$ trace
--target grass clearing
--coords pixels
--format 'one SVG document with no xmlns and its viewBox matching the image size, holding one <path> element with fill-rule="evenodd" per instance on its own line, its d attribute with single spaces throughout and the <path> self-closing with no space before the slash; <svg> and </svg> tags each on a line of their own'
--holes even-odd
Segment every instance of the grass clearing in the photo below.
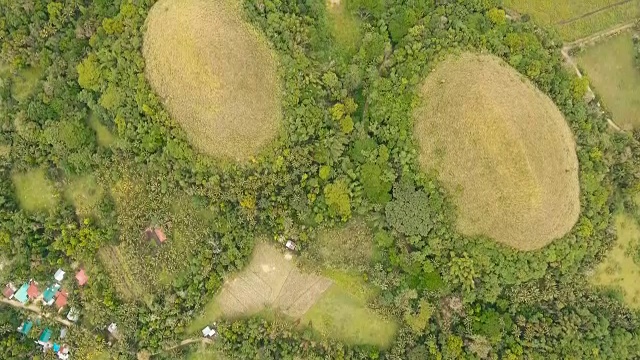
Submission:
<svg viewBox="0 0 640 360">
<path fill-rule="evenodd" d="M 630 306 L 634 308 L 640 308 L 640 282 L 637 281 L 640 274 L 640 266 L 635 263 L 630 253 L 640 246 L 640 227 L 633 217 L 628 214 L 620 214 L 616 217 L 617 241 L 613 248 L 611 249 L 606 258 L 597 268 L 595 273 L 591 279 L 592 283 L 599 286 L 612 287 L 622 290 L 624 301 Z"/>
<path fill-rule="evenodd" d="M 543 0 L 504 0 L 504 6 L 517 11 L 522 14 L 528 14 L 541 25 L 555 27 L 564 40 L 572 41 L 612 27 L 618 24 L 630 21 L 640 16 L 640 0 L 633 0 L 625 2 L 618 0 L 567 0 L 563 1 Z"/>
<path fill-rule="evenodd" d="M 331 286 L 304 315 L 301 323 L 312 328 L 322 336 L 338 339 L 349 344 L 363 344 L 372 345 L 384 348 L 388 347 L 394 339 L 398 327 L 396 323 L 381 316 L 367 307 L 367 299 L 361 295 L 371 292 L 364 283 L 357 280 L 349 281 L 350 287 L 337 283 Z M 353 286 L 359 283 L 360 286 Z"/>
<path fill-rule="evenodd" d="M 612 113 L 614 121 L 624 129 L 629 130 L 640 127 L 640 97 L 638 93 L 640 89 L 640 72 L 634 65 L 634 52 L 631 32 L 629 31 L 607 39 L 587 48 L 577 56 L 578 63 L 585 71 L 592 84 L 603 100 L 605 105 Z"/>
<path fill-rule="evenodd" d="M 447 189 L 451 193 L 458 208 L 458 229 L 467 236 L 484 235 L 520 250 L 532 250 L 540 248 L 570 231 L 577 220 L 580 211 L 578 173 L 578 163 L 572 134 L 561 113 L 550 99 L 512 68 L 495 56 L 465 53 L 458 56 L 450 56 L 436 67 L 426 79 L 421 90 L 422 101 L 415 111 L 415 135 L 420 146 L 419 161 L 425 171 L 435 171 Z"/>
<path fill-rule="evenodd" d="M 281 118 L 280 87 L 275 56 L 264 37 L 242 19 L 240 4 L 229 0 L 187 0 L 179 2 L 162 0 L 156 3 L 149 13 L 144 41 L 143 53 L 146 61 L 146 75 L 155 91 L 162 97 L 165 105 L 174 118 L 183 128 L 193 143 L 199 150 L 214 156 L 240 161 L 247 160 L 255 155 L 277 135 Z"/>
<path fill-rule="evenodd" d="M 352 55 L 357 51 L 362 35 L 360 29 L 360 25 L 358 21 L 347 9 L 346 0 L 326 0 L 326 4 L 330 29 L 332 35 L 346 56 Z"/>
<path fill-rule="evenodd" d="M 186 360 L 226 360 L 229 359 L 225 356 L 218 350 L 214 348 L 210 345 L 201 343 L 199 343 L 193 346 L 194 349 L 187 355 Z"/>
<path fill-rule="evenodd" d="M 100 201 L 104 195 L 104 188 L 98 184 L 95 176 L 89 175 L 78 177 L 74 177 L 69 180 L 65 187 L 64 195 L 66 200 L 72 203 L 76 210 L 77 217 L 84 218 L 92 217 L 96 218 L 98 213 L 96 208 Z"/>
<path fill-rule="evenodd" d="M 90 127 L 95 131 L 98 145 L 105 147 L 111 146 L 116 140 L 116 138 L 106 126 L 101 123 L 97 117 L 93 114 L 91 114 L 88 121 Z"/>
<path fill-rule="evenodd" d="M 33 92 L 39 80 L 43 73 L 42 69 L 35 67 L 31 67 L 19 71 L 13 78 L 13 82 L 11 91 L 14 98 L 19 101 L 23 101 L 27 99 Z"/>
<path fill-rule="evenodd" d="M 363 221 L 358 219 L 350 222 L 343 227 L 326 230 L 320 232 L 317 239 L 309 244 L 309 248 L 306 254 L 317 262 L 327 268 L 336 269 L 358 269 L 370 262 L 374 254 L 373 236 L 367 226 Z"/>
<path fill-rule="evenodd" d="M 48 180 L 44 169 L 40 168 L 31 170 L 25 173 L 13 173 L 12 179 L 20 207 L 29 212 L 33 212 L 51 210 L 57 205 L 57 195 L 53 184 Z"/>
</svg>

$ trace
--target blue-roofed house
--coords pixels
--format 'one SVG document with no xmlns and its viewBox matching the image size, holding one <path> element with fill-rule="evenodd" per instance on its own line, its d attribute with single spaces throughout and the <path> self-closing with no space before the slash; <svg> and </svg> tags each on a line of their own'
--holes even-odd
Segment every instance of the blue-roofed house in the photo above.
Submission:
<svg viewBox="0 0 640 360">
<path fill-rule="evenodd" d="M 17 330 L 19 332 L 25 335 L 26 335 L 29 333 L 33 326 L 33 322 L 29 321 L 25 321 L 27 322 L 23 322 Z"/>
<path fill-rule="evenodd" d="M 42 332 L 38 341 L 39 344 L 44 345 L 48 345 L 49 341 L 51 338 L 53 331 L 48 328 L 44 328 L 46 329 Z"/>
<path fill-rule="evenodd" d="M 28 295 L 29 283 L 24 283 L 18 290 L 14 295 L 14 298 L 18 301 L 24 304 L 28 302 Z"/>
<path fill-rule="evenodd" d="M 49 306 L 53 304 L 55 300 L 55 296 L 61 287 L 58 283 L 55 284 L 47 288 L 43 294 L 43 302 Z"/>
</svg>

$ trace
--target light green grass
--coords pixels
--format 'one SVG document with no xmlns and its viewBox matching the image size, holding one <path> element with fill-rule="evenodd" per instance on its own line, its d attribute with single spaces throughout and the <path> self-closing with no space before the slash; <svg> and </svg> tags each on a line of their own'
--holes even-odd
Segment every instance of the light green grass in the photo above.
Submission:
<svg viewBox="0 0 640 360">
<path fill-rule="evenodd" d="M 593 46 L 577 56 L 578 62 L 584 69 L 596 92 L 602 97 L 604 104 L 612 113 L 614 121 L 623 128 L 629 130 L 640 127 L 640 71 L 635 67 L 632 38 L 631 32 L 625 32 Z"/>
<path fill-rule="evenodd" d="M 43 71 L 39 68 L 32 67 L 19 71 L 17 75 L 13 77 L 13 83 L 11 91 L 14 98 L 19 101 L 24 101 L 32 94 L 39 79 L 42 75 Z"/>
<path fill-rule="evenodd" d="M 333 4 L 328 0 L 326 2 L 329 23 L 331 33 L 337 43 L 345 54 L 346 55 L 350 55 L 356 52 L 362 35 L 360 31 L 360 25 L 358 21 L 347 9 L 346 0 L 343 0 L 336 4 Z"/>
<path fill-rule="evenodd" d="M 227 360 L 228 358 L 224 356 L 221 352 L 215 349 L 210 345 L 198 344 L 192 352 L 187 355 L 186 360 Z"/>
<path fill-rule="evenodd" d="M 52 183 L 46 178 L 45 169 L 35 169 L 24 173 L 16 173 L 11 176 L 15 187 L 16 193 L 20 205 L 25 211 L 33 212 L 53 209 L 56 205 L 57 201 L 57 196 Z"/>
<path fill-rule="evenodd" d="M 84 218 L 93 216 L 96 217 L 98 212 L 96 207 L 104 195 L 104 188 L 98 184 L 96 178 L 90 175 L 79 177 L 74 177 L 66 184 L 64 193 L 65 199 L 73 204 L 79 217 Z"/>
<path fill-rule="evenodd" d="M 640 16 L 640 1 L 636 0 L 610 8 L 578 20 L 581 16 L 620 2 L 619 0 L 504 0 L 504 6 L 517 11 L 522 14 L 528 14 L 540 25 L 555 27 L 564 40 L 571 41 L 584 37 L 609 28 L 621 23 L 627 22 Z M 565 24 L 561 24 L 562 21 L 575 20 Z"/>
<path fill-rule="evenodd" d="M 116 138 L 109 130 L 106 126 L 101 123 L 97 117 L 93 114 L 91 114 L 88 121 L 90 126 L 96 133 L 98 145 L 105 147 L 109 147 L 115 142 Z"/>
<path fill-rule="evenodd" d="M 375 292 L 356 276 L 351 278 L 347 275 L 334 273 L 333 279 L 338 281 L 327 290 L 302 318 L 302 324 L 309 326 L 322 336 L 336 339 L 351 344 L 364 344 L 373 345 L 384 348 L 388 347 L 394 338 L 398 327 L 396 323 L 383 317 L 367 307 L 367 301 Z"/>
<path fill-rule="evenodd" d="M 618 238 L 612 250 L 611 249 L 606 258 L 598 267 L 595 274 L 592 278 L 593 284 L 621 289 L 624 295 L 624 301 L 630 306 L 634 308 L 640 308 L 640 281 L 638 281 L 640 274 L 640 268 L 629 254 L 630 249 L 637 248 L 640 243 L 640 228 L 634 218 L 627 214 L 621 214 L 616 217 L 616 225 Z"/>
</svg>

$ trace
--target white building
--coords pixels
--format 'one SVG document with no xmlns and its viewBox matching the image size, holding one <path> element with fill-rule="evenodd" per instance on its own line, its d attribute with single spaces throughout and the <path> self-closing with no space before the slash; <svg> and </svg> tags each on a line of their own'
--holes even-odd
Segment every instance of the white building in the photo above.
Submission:
<svg viewBox="0 0 640 360">
<path fill-rule="evenodd" d="M 64 278 L 65 273 L 62 269 L 58 269 L 55 273 L 54 275 L 54 279 L 58 282 L 62 282 Z"/>
</svg>

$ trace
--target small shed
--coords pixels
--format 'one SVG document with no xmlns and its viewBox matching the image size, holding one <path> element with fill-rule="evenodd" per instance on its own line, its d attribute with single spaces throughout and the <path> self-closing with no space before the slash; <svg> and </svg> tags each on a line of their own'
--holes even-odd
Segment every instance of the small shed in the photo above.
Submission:
<svg viewBox="0 0 640 360">
<path fill-rule="evenodd" d="M 28 294 L 29 284 L 25 282 L 20 288 L 14 295 L 14 298 L 18 301 L 23 304 L 27 303 L 29 299 Z"/>
<path fill-rule="evenodd" d="M 56 297 L 55 304 L 58 309 L 62 309 L 63 307 L 67 305 L 68 297 L 68 292 L 67 292 L 63 290 L 58 292 L 57 291 Z"/>
<path fill-rule="evenodd" d="M 69 312 L 66 317 L 69 321 L 75 322 L 78 321 L 80 315 L 80 311 L 75 308 L 76 307 L 71 307 L 70 311 Z"/>
<path fill-rule="evenodd" d="M 217 333 L 217 331 L 209 326 L 206 326 L 202 331 L 203 337 L 210 338 L 210 337 L 214 337 Z"/>
<path fill-rule="evenodd" d="M 68 360 L 69 358 L 69 347 L 68 349 L 67 345 L 62 345 L 58 351 L 57 350 L 57 355 L 60 360 Z"/>
<path fill-rule="evenodd" d="M 285 245 L 287 249 L 292 250 L 290 251 L 295 251 L 297 248 L 297 246 L 295 242 L 291 240 L 288 240 Z"/>
<path fill-rule="evenodd" d="M 107 331 L 110 333 L 115 335 L 117 332 L 117 327 L 116 323 L 112 323 L 107 327 Z"/>
<path fill-rule="evenodd" d="M 78 283 L 79 286 L 82 286 L 86 284 L 88 280 L 88 276 L 86 274 L 84 269 L 82 269 L 76 273 L 76 279 Z"/>
<path fill-rule="evenodd" d="M 3 290 L 3 294 L 6 298 L 11 299 L 13 298 L 16 291 L 17 290 L 15 286 L 11 283 L 8 283 Z"/>
<path fill-rule="evenodd" d="M 29 299 L 36 299 L 40 294 L 38 287 L 37 288 L 37 283 L 33 281 L 31 281 L 28 286 L 27 293 Z"/>
<path fill-rule="evenodd" d="M 146 229 L 144 233 L 147 240 L 149 240 L 153 239 L 159 245 L 163 244 L 167 239 L 166 235 L 163 230 L 162 228 L 155 226 L 154 227 L 150 227 Z"/>
<path fill-rule="evenodd" d="M 54 279 L 58 282 L 62 282 L 64 278 L 65 273 L 62 269 L 58 269 L 55 273 L 54 275 Z"/>
<path fill-rule="evenodd" d="M 158 242 L 161 244 L 165 242 L 167 238 L 164 232 L 161 228 L 155 228 L 154 231 L 156 237 Z"/>
<path fill-rule="evenodd" d="M 29 333 L 33 326 L 33 322 L 29 321 L 25 321 L 27 322 L 23 322 L 18 328 L 17 331 L 23 334 L 23 335 L 27 335 Z"/>
</svg>

